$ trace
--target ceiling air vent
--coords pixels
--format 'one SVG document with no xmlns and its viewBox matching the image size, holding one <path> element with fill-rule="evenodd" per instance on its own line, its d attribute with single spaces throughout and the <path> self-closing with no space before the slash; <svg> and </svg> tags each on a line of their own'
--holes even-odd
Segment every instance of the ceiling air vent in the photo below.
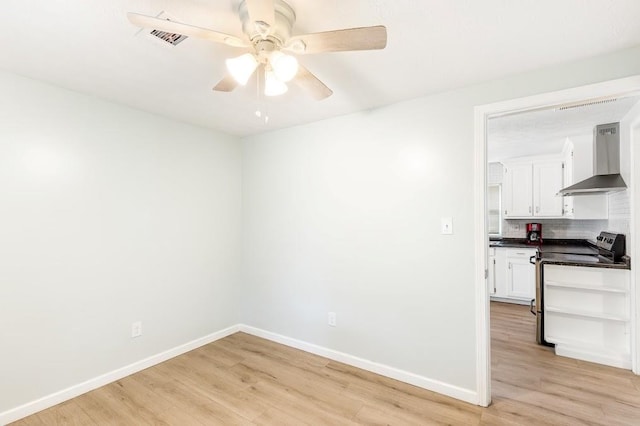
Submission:
<svg viewBox="0 0 640 426">
<path fill-rule="evenodd" d="M 175 33 L 171 33 L 155 29 L 150 32 L 150 34 L 164 41 L 165 42 L 175 46 L 187 38 L 188 36 L 180 34 Z"/>
<path fill-rule="evenodd" d="M 580 103 L 565 105 L 555 109 L 557 110 L 555 111 L 562 111 L 572 109 L 585 107 L 597 105 L 605 104 L 617 101 L 619 99 L 615 98 L 610 98 L 608 99 L 604 99 Z"/>
</svg>

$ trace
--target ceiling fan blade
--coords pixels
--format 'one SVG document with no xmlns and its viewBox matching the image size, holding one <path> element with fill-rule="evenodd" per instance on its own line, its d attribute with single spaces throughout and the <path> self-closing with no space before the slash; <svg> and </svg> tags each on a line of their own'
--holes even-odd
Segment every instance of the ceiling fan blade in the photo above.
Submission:
<svg viewBox="0 0 640 426">
<path fill-rule="evenodd" d="M 199 27 L 177 22 L 136 13 L 129 12 L 127 15 L 130 22 L 135 25 L 140 27 L 159 30 L 171 33 L 175 33 L 225 44 L 234 47 L 249 47 L 248 43 L 237 37 L 205 28 Z"/>
<path fill-rule="evenodd" d="M 256 25 L 256 29 L 264 39 L 270 33 L 270 27 L 274 25 L 275 21 L 275 9 L 274 0 L 245 0 L 250 20 Z"/>
<path fill-rule="evenodd" d="M 322 100 L 332 95 L 333 91 L 329 88 L 320 80 L 307 69 L 301 65 L 299 65 L 299 69 L 297 74 L 293 81 L 297 85 L 309 93 L 315 100 Z"/>
<path fill-rule="evenodd" d="M 326 52 L 351 51 L 358 50 L 372 50 L 385 48 L 387 43 L 387 34 L 386 27 L 380 26 L 353 28 L 309 34 L 291 37 L 286 43 L 282 50 L 288 50 L 297 54 L 310 54 Z"/>
<path fill-rule="evenodd" d="M 238 85 L 238 82 L 227 72 L 220 81 L 213 88 L 214 91 L 229 92 L 233 91 Z"/>
</svg>

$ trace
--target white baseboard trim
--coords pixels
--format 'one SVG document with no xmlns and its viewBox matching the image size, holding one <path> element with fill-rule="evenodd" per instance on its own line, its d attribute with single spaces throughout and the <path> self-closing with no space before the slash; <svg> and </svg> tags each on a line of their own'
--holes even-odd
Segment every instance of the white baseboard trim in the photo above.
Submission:
<svg viewBox="0 0 640 426">
<path fill-rule="evenodd" d="M 324 357 L 394 379 L 473 404 L 479 405 L 479 399 L 476 391 L 471 390 L 459 387 L 402 370 L 327 348 L 300 340 L 295 339 L 247 325 L 241 324 L 239 327 L 239 331 L 249 334 Z"/>
<path fill-rule="evenodd" d="M 33 401 L 0 413 L 0 424 L 3 425 L 20 419 L 68 400 L 115 381 L 147 368 L 165 361 L 237 332 L 241 329 L 237 324 L 230 327 L 186 343 L 160 353 L 141 360 L 67 388 Z"/>
</svg>

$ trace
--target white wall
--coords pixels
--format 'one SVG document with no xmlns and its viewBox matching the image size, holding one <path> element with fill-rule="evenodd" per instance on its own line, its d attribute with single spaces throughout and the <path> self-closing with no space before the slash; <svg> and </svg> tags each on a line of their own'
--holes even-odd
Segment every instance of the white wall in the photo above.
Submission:
<svg viewBox="0 0 640 426">
<path fill-rule="evenodd" d="M 236 291 L 239 285 L 241 195 L 241 147 L 237 139 L 0 72 L 0 284 L 0 413 L 14 407 L 240 322 Z M 143 321 L 143 336 L 130 339 L 131 322 Z"/>
<path fill-rule="evenodd" d="M 473 106 L 567 88 L 640 73 L 640 49 L 634 49 L 600 58 L 550 68 L 478 86 L 421 98 L 374 110 L 244 139 L 243 174 L 243 267 L 247 298 L 243 317 L 250 325 L 368 359 L 465 389 L 476 391 L 475 310 L 473 281 L 474 245 L 484 243 L 473 239 L 473 189 L 474 183 Z M 440 217 L 452 216 L 454 235 L 440 236 Z M 339 326 L 332 328 L 327 325 L 327 311 L 336 311 Z"/>
</svg>

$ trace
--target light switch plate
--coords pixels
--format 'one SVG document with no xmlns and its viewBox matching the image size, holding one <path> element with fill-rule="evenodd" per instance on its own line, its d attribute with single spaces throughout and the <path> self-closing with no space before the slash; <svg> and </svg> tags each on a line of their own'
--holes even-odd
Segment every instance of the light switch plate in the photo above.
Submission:
<svg viewBox="0 0 640 426">
<path fill-rule="evenodd" d="M 448 235 L 453 233 L 452 217 L 444 217 L 442 218 L 441 219 L 441 234 Z"/>
</svg>

